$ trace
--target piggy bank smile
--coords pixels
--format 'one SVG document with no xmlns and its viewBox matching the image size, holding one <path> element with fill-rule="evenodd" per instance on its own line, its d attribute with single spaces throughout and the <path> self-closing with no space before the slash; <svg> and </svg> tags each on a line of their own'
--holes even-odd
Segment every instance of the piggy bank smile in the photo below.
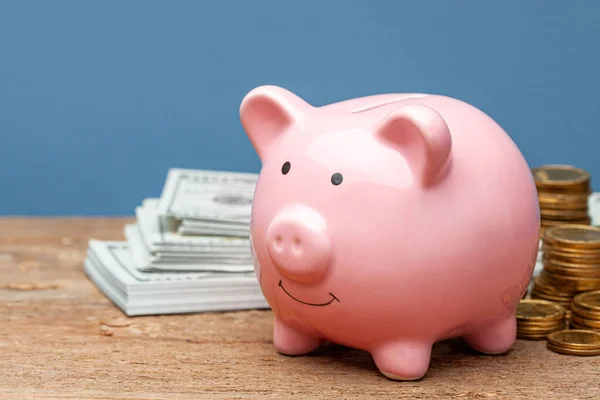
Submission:
<svg viewBox="0 0 600 400">
<path fill-rule="evenodd" d="M 282 280 L 279 280 L 278 286 L 291 298 L 296 301 L 302 304 L 309 306 L 321 307 L 330 305 L 333 301 L 337 301 L 339 304 L 340 300 L 332 293 L 327 293 L 330 295 L 330 299 L 328 301 L 320 303 L 312 303 L 301 300 L 292 295 L 291 293 L 287 291 L 283 285 Z"/>
</svg>

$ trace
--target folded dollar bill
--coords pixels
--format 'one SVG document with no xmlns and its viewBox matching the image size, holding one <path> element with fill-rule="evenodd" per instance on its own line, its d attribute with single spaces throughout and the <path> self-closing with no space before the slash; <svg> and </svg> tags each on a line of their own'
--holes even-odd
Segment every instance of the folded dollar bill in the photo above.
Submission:
<svg viewBox="0 0 600 400">
<path fill-rule="evenodd" d="M 206 234 L 193 236 L 184 236 L 168 230 L 168 224 L 165 220 L 166 216 L 161 214 L 157 207 L 159 199 L 146 199 L 141 207 L 136 207 L 136 224 L 125 226 L 125 236 L 130 245 L 137 267 L 143 271 L 157 270 L 170 271 L 180 270 L 217 271 L 252 271 L 252 261 L 250 248 L 249 237 L 238 237 Z"/>
<path fill-rule="evenodd" d="M 136 207 L 136 220 L 145 242 L 151 252 L 170 252 L 225 251 L 249 254 L 249 235 L 243 236 L 233 236 L 221 234 L 210 234 L 204 233 L 193 236 L 183 236 L 177 233 L 168 230 L 164 215 L 160 215 L 157 207 L 158 201 L 155 199 L 148 199 L 143 202 L 143 207 Z"/>
<path fill-rule="evenodd" d="M 241 237 L 249 237 L 249 223 L 238 223 L 215 221 L 207 221 L 188 219 L 182 219 L 176 228 L 177 234 L 185 236 L 202 235 L 215 235 Z"/>
<path fill-rule="evenodd" d="M 151 252 L 143 238 L 139 226 L 135 224 L 129 224 L 125 226 L 125 236 L 129 244 L 134 261 L 137 269 L 141 271 L 197 271 L 204 272 L 208 271 L 219 272 L 248 272 L 253 270 L 251 254 L 249 248 L 243 253 L 231 253 L 222 249 L 218 251 L 203 251 L 195 252 L 189 251 L 176 253 L 160 252 Z"/>
<path fill-rule="evenodd" d="M 190 219 L 192 220 L 248 224 L 250 220 L 251 207 L 255 186 L 258 179 L 258 174 L 230 172 L 182 169 L 170 169 L 160 199 L 158 207 L 160 213 L 178 220 Z"/>
</svg>

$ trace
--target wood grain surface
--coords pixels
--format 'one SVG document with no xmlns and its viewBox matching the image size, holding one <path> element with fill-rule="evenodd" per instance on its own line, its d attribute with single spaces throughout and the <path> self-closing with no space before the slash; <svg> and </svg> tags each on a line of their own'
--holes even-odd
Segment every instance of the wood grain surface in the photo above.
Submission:
<svg viewBox="0 0 600 400">
<path fill-rule="evenodd" d="M 382 376 L 367 353 L 334 345 L 326 345 L 311 356 L 289 357 L 278 354 L 272 344 L 272 315 L 270 311 L 257 311 L 127 318 L 103 296 L 81 271 L 89 239 L 123 240 L 122 228 L 131 218 L 108 218 L 34 219 L 0 219 L 0 399 L 247 399 L 264 398 L 319 399 L 525 399 L 600 399 L 600 357 L 580 357 L 560 355 L 547 350 L 543 341 L 518 341 L 510 352 L 501 356 L 485 356 L 473 352 L 460 341 L 447 341 L 434 346 L 430 369 L 424 378 L 415 382 L 394 382 Z"/>
</svg>

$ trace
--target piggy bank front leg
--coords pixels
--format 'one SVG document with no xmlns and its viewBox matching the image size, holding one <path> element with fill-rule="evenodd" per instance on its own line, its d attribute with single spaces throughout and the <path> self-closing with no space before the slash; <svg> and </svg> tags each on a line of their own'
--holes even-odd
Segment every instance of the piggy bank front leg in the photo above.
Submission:
<svg viewBox="0 0 600 400">
<path fill-rule="evenodd" d="M 431 356 L 431 351 L 433 343 L 421 342 L 399 342 L 395 343 L 391 343 L 381 346 L 371 353 L 374 359 L 376 365 L 382 374 L 391 379 L 396 380 L 416 380 L 422 378 L 428 370 Z"/>
<path fill-rule="evenodd" d="M 514 314 L 509 316 L 492 322 L 489 322 L 476 328 L 476 330 L 465 336 L 465 340 L 470 347 L 479 352 L 492 355 L 505 353 L 512 347 L 516 340 L 516 318 Z"/>
<path fill-rule="evenodd" d="M 282 319 L 275 316 L 274 325 L 273 338 L 275 347 L 277 351 L 285 355 L 295 356 L 309 353 L 317 349 L 325 340 L 315 333 L 311 333 L 308 328 L 303 328 L 292 323 L 286 322 Z"/>
</svg>

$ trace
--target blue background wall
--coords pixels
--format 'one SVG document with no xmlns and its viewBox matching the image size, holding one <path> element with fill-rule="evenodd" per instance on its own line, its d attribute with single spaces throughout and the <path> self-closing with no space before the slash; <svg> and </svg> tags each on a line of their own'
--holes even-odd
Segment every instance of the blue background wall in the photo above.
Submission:
<svg viewBox="0 0 600 400">
<path fill-rule="evenodd" d="M 440 93 L 460 98 L 483 109 L 504 126 L 521 149 L 531 166 L 549 163 L 571 163 L 586 169 L 598 178 L 593 189 L 600 190 L 600 164 L 597 156 L 600 145 L 600 1 L 505 0 L 501 1 L 354 1 L 344 0 L 260 1 L 164 1 L 2 1 L 0 10 L 0 214 L 93 215 L 131 214 L 144 197 L 159 196 L 168 168 L 179 167 L 259 172 L 260 164 L 239 123 L 238 108 L 242 97 L 255 86 L 272 83 L 288 88 L 315 105 L 374 93 L 414 91 Z"/>
</svg>

